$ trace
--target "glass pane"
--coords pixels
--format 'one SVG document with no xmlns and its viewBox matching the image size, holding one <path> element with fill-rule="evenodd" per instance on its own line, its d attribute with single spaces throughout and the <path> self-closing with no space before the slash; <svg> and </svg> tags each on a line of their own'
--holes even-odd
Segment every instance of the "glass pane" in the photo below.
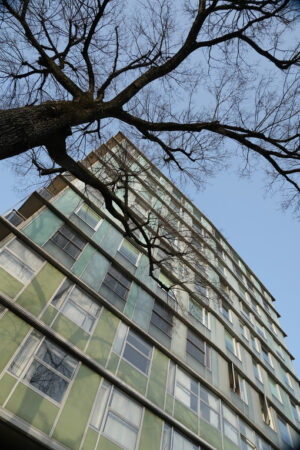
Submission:
<svg viewBox="0 0 300 450">
<path fill-rule="evenodd" d="M 132 364 L 143 372 L 147 374 L 148 370 L 149 360 L 144 356 L 127 343 L 125 347 L 124 353 L 123 356 L 126 360 L 132 363 Z"/>
<path fill-rule="evenodd" d="M 90 314 L 97 317 L 100 311 L 100 306 L 95 303 L 91 298 L 82 291 L 76 287 L 72 290 L 70 297 L 71 300 L 75 303 L 81 308 L 88 312 Z"/>
<path fill-rule="evenodd" d="M 37 389 L 46 394 L 58 402 L 60 402 L 68 386 L 68 382 L 37 361 L 34 361 L 26 375 L 25 379 L 26 378 L 32 386 L 36 387 Z"/>
<path fill-rule="evenodd" d="M 94 319 L 85 312 L 71 301 L 69 299 L 65 304 L 62 309 L 63 314 L 65 315 L 76 324 L 81 327 L 86 331 L 89 332 L 91 329 L 93 325 L 94 321 Z"/>
<path fill-rule="evenodd" d="M 121 247 L 120 248 L 119 252 L 128 259 L 131 263 L 135 265 L 137 261 L 139 255 L 139 251 L 132 245 L 128 242 L 129 241 L 124 240 Z"/>
<path fill-rule="evenodd" d="M 131 427 L 124 421 L 111 412 L 109 412 L 106 421 L 104 428 L 104 433 L 109 436 L 113 440 L 118 443 L 124 448 L 130 450 L 134 450 L 137 436 L 137 430 Z"/>
<path fill-rule="evenodd" d="M 92 209 L 85 205 L 82 205 L 81 207 L 76 213 L 79 217 L 93 229 L 95 229 L 97 226 L 100 220 L 100 218 Z"/>
<path fill-rule="evenodd" d="M 37 272 L 43 263 L 43 259 L 40 257 L 35 253 L 28 249 L 26 246 L 16 239 L 13 240 L 6 246 L 10 249 L 22 260 L 20 261 L 26 262 L 26 265 L 30 267 L 33 271 Z"/>
<path fill-rule="evenodd" d="M 141 417 L 142 409 L 141 407 L 127 397 L 122 394 L 118 391 L 114 390 L 110 406 L 112 410 L 116 411 L 119 415 L 125 419 L 134 426 L 137 427 L 139 426 Z"/>
<path fill-rule="evenodd" d="M 27 339 L 14 359 L 9 368 L 10 373 L 11 371 L 15 376 L 20 376 L 25 367 L 40 341 L 41 337 L 38 333 L 33 332 Z"/>
<path fill-rule="evenodd" d="M 233 427 L 226 421 L 224 421 L 224 434 L 230 439 L 237 445 L 238 445 L 239 441 L 238 435 L 238 431 Z"/>
<path fill-rule="evenodd" d="M 80 253 L 80 249 L 72 243 L 70 242 L 68 242 L 65 247 L 64 249 L 72 258 L 76 259 Z"/>
<path fill-rule="evenodd" d="M 99 429 L 101 425 L 104 412 L 107 403 L 108 397 L 110 390 L 110 385 L 109 384 L 104 382 L 98 392 L 93 411 L 90 423 L 95 427 Z"/>
<path fill-rule="evenodd" d="M 147 356 L 149 356 L 151 352 L 152 347 L 148 344 L 143 339 L 138 336 L 132 331 L 130 329 L 127 340 L 129 342 L 135 347 Z"/>
<path fill-rule="evenodd" d="M 69 242 L 68 239 L 59 232 L 57 232 L 51 239 L 55 244 L 63 249 L 67 244 Z"/>
<path fill-rule="evenodd" d="M 171 326 L 163 319 L 159 316 L 153 311 L 151 319 L 151 323 L 161 330 L 162 331 L 168 336 L 171 337 Z"/>
<path fill-rule="evenodd" d="M 174 431 L 173 442 L 172 450 L 198 450 L 198 446 L 194 445 L 191 441 L 187 439 L 176 431 Z"/>
<path fill-rule="evenodd" d="M 72 284 L 70 280 L 66 279 L 65 280 L 53 298 L 51 304 L 59 308 L 68 293 Z"/>
<path fill-rule="evenodd" d="M 33 275 L 33 272 L 18 259 L 5 249 L 0 253 L 0 266 L 1 266 L 9 273 L 14 277 L 18 279 L 23 283 L 27 283 Z"/>
<path fill-rule="evenodd" d="M 42 344 L 37 353 L 37 356 L 61 373 L 67 377 L 71 378 L 77 365 L 77 362 L 57 347 L 46 340 Z"/>
<path fill-rule="evenodd" d="M 200 396 L 201 400 L 205 401 L 207 404 L 213 408 L 218 412 L 219 412 L 219 407 L 220 403 L 218 399 L 212 394 L 207 391 L 203 386 L 201 386 L 200 391 Z"/>
<path fill-rule="evenodd" d="M 220 420 L 219 415 L 208 406 L 205 403 L 201 402 L 200 407 L 201 417 L 208 422 L 213 426 L 219 429 L 220 427 Z"/>
<path fill-rule="evenodd" d="M 205 356 L 204 352 L 203 352 L 197 348 L 194 344 L 189 341 L 187 341 L 187 353 L 191 355 L 193 357 L 203 365 L 205 365 Z"/>
</svg>

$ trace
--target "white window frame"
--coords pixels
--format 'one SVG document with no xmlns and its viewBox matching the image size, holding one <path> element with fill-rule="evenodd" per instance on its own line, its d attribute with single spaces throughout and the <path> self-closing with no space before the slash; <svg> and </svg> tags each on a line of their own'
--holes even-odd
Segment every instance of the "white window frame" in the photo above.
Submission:
<svg viewBox="0 0 300 450">
<path fill-rule="evenodd" d="M 219 308 L 222 315 L 226 320 L 232 323 L 233 323 L 232 311 L 229 304 L 225 300 L 221 299 L 219 301 Z M 223 311 L 224 304 L 228 311 L 228 319 L 226 316 Z"/>
<path fill-rule="evenodd" d="M 103 221 L 102 217 L 96 212 L 94 211 L 92 207 L 90 207 L 87 203 L 83 202 L 74 210 L 74 212 L 73 213 L 92 230 L 93 230 L 96 232 L 99 228 L 101 224 Z M 99 217 L 99 221 L 97 223 L 95 227 L 93 227 L 85 221 L 82 217 L 78 215 L 78 212 L 84 207 L 87 209 L 89 209 L 94 212 L 93 213 Z"/>
<path fill-rule="evenodd" d="M 242 337 L 248 341 L 249 344 L 249 332 L 250 334 L 249 330 L 245 324 L 240 321 L 240 328 Z"/>
<path fill-rule="evenodd" d="M 63 403 L 70 386 L 76 375 L 78 368 L 78 361 L 68 355 L 75 363 L 73 372 L 70 378 L 63 374 L 38 356 L 38 351 L 46 340 L 48 342 L 64 354 L 66 354 L 66 352 L 50 341 L 40 333 L 33 329 L 26 337 L 21 345 L 15 353 L 9 364 L 8 369 L 9 374 L 14 377 L 44 398 L 59 406 Z M 30 383 L 30 382 L 26 377 L 31 367 L 36 362 L 43 366 L 51 372 L 62 379 L 67 383 L 63 394 L 61 400 L 56 400 Z M 36 341 L 33 347 L 29 349 L 29 354 L 22 360 L 22 350 L 24 351 L 25 344 L 33 337 Z M 22 366 L 19 366 L 19 373 L 17 365 L 16 368 L 17 374 L 14 370 L 13 364 L 20 354 Z"/>
<path fill-rule="evenodd" d="M 258 375 L 258 377 L 256 376 L 254 368 L 253 370 L 255 379 L 259 381 L 263 384 L 263 380 L 262 376 L 261 367 L 257 362 L 253 360 L 252 363 L 253 363 L 253 367 L 256 367 Z"/>
<path fill-rule="evenodd" d="M 240 343 L 238 342 L 237 341 L 235 337 L 230 334 L 226 329 L 224 334 L 225 342 L 225 346 L 228 351 L 229 351 L 241 361 L 241 354 Z M 233 347 L 233 352 L 227 347 L 226 342 L 226 333 L 232 339 Z"/>
<path fill-rule="evenodd" d="M 132 266 L 137 267 L 138 265 L 142 254 L 141 253 L 132 243 L 125 238 L 123 238 L 122 241 L 121 241 L 117 251 L 118 251 L 118 253 L 122 255 Z M 125 241 L 127 243 L 131 246 L 136 250 L 138 254 L 137 253 L 137 258 L 135 263 L 132 262 L 125 254 L 121 252 L 121 249 Z"/>
<path fill-rule="evenodd" d="M 26 279 L 19 276 L 16 272 L 8 270 L 7 266 L 5 264 L 0 264 L 1 267 L 13 277 L 19 281 L 24 285 L 29 284 L 35 276 L 41 269 L 45 262 L 45 260 L 34 252 L 24 244 L 20 239 L 14 238 L 8 243 L 0 249 L 0 254 L 5 252 L 9 253 L 16 262 L 19 267 L 26 270 L 31 273 L 30 277 L 26 278 Z M 15 251 L 9 247 L 15 241 L 22 246 L 28 251 L 35 256 L 37 260 L 40 260 L 40 264 L 38 268 L 34 269 L 29 264 L 25 263 Z"/>
<path fill-rule="evenodd" d="M 69 287 L 66 288 L 66 293 L 62 293 L 58 301 L 54 303 L 54 302 L 59 294 L 59 290 L 63 287 L 64 283 L 68 282 L 70 280 L 65 279 L 58 290 L 55 296 L 54 295 L 50 304 L 54 308 L 77 326 L 83 330 L 88 334 L 92 334 L 95 328 L 102 311 L 102 306 L 95 302 L 93 298 L 92 298 L 74 284 L 70 283 Z M 64 309 L 68 303 L 74 304 L 75 308 L 79 309 L 81 313 L 88 317 L 92 317 L 93 323 L 90 330 L 85 329 L 82 325 L 80 325 L 73 320 L 64 310 Z M 83 295 L 87 297 L 88 301 L 96 305 L 97 311 L 95 315 L 89 312 L 84 306 L 72 299 L 72 294 L 74 290 L 80 291 Z"/>
<path fill-rule="evenodd" d="M 281 404 L 282 402 L 282 400 L 280 390 L 278 385 L 274 379 L 269 376 L 268 378 L 269 386 L 272 397 L 276 398 Z M 274 394 L 272 389 L 271 386 L 273 386 L 277 394 Z"/>
<path fill-rule="evenodd" d="M 211 328 L 211 319 L 210 312 L 206 310 L 207 309 L 195 300 L 193 298 L 189 298 L 189 314 L 193 317 L 204 326 L 208 329 L 210 330 Z M 202 315 L 202 320 L 199 319 L 196 315 L 191 312 L 191 308 L 190 305 L 193 304 L 193 307 L 196 308 L 202 309 L 201 313 Z"/>
</svg>

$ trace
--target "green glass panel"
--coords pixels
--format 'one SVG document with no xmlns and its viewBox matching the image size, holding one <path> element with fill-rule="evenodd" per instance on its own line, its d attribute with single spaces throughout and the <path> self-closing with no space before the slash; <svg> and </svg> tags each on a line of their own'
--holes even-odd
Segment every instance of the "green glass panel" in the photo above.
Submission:
<svg viewBox="0 0 300 450">
<path fill-rule="evenodd" d="M 163 423 L 162 420 L 149 411 L 145 410 L 144 418 L 142 428 L 140 440 L 138 449 L 142 450 L 146 449 L 149 450 L 160 450 L 161 439 L 162 427 Z"/>
<path fill-rule="evenodd" d="M 7 373 L 5 373 L 1 379 L 0 382 L 0 404 L 2 405 L 8 396 L 14 386 L 16 382 L 16 379 Z"/>
<path fill-rule="evenodd" d="M 154 347 L 154 352 L 151 370 L 148 391 L 148 398 L 156 404 L 162 408 L 163 408 L 164 404 L 165 392 L 167 376 L 168 364 L 168 358 L 158 350 Z"/>
<path fill-rule="evenodd" d="M 28 387 L 20 383 L 7 403 L 6 408 L 14 414 L 45 433 L 49 435 L 55 419 L 59 410 L 59 408 L 51 402 Z"/>
<path fill-rule="evenodd" d="M 81 328 L 62 314 L 60 313 L 53 325 L 52 328 L 56 331 L 62 336 L 72 343 L 77 347 L 83 351 L 90 335 Z"/>
<path fill-rule="evenodd" d="M 17 294 L 22 288 L 23 284 L 12 276 L 2 268 L 0 266 L 0 290 L 5 294 L 11 298 L 14 298 Z"/>
<path fill-rule="evenodd" d="M 95 398 L 100 382 L 101 378 L 99 375 L 93 372 L 87 367 L 82 365 L 80 368 L 74 381 L 67 399 L 54 431 L 53 436 L 54 438 L 68 447 L 74 450 L 79 448 L 81 443 L 84 431 L 86 427 Z"/>
<path fill-rule="evenodd" d="M 58 229 L 64 222 L 49 210 L 50 209 L 45 208 L 41 213 L 26 226 L 22 230 L 24 234 L 31 238 L 34 242 L 41 246 L 45 244 L 48 240 Z"/>
<path fill-rule="evenodd" d="M 30 328 L 30 326 L 11 312 L 7 312 L 0 320 L 0 356 L 1 354 L 0 363 L 0 373 L 6 365 L 20 345 Z"/>
<path fill-rule="evenodd" d="M 34 315 L 38 316 L 57 288 L 62 281 L 65 276 L 52 266 L 47 263 L 41 270 L 38 274 L 26 288 L 21 294 L 17 301 L 23 307 Z"/>
<path fill-rule="evenodd" d="M 126 362 L 122 360 L 120 363 L 118 373 L 117 375 L 124 381 L 138 391 L 142 393 L 145 393 L 147 381 L 147 377 L 141 373 L 132 366 Z"/>
</svg>

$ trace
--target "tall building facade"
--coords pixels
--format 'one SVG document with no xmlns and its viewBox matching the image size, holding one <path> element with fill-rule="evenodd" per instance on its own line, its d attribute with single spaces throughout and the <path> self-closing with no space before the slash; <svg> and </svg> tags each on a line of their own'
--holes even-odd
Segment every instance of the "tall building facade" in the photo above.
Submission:
<svg viewBox="0 0 300 450">
<path fill-rule="evenodd" d="M 86 158 L 84 165 L 95 174 L 112 178 L 112 171 L 124 166 L 124 154 L 134 174 L 128 186 L 128 204 L 143 221 L 149 234 L 164 230 L 157 238 L 167 252 L 157 249 L 155 275 L 160 284 L 149 276 L 149 260 L 143 248 L 127 237 L 122 226 L 106 209 L 101 195 L 67 173 L 59 176 L 45 189 L 33 193 L 17 211 L 12 211 L 0 221 L 0 426 L 1 448 L 32 449 L 48 448 L 61 449 L 135 450 L 257 449 L 261 450 L 296 448 L 300 424 L 299 385 L 285 341 L 285 333 L 280 327 L 273 297 L 210 221 L 122 134 L 118 134 Z M 176 259 L 167 257 L 170 251 L 180 254 Z M 117 195 L 124 196 L 122 184 Z"/>
</svg>

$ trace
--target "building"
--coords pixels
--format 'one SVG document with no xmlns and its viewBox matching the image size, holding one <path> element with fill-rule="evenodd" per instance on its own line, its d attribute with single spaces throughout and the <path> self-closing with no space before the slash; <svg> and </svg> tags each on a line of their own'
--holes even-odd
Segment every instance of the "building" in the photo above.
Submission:
<svg viewBox="0 0 300 450">
<path fill-rule="evenodd" d="M 130 164 L 135 167 L 135 178 L 130 185 L 129 203 L 140 217 L 157 217 L 166 233 L 161 239 L 166 248 L 189 248 L 190 252 L 173 262 L 160 251 L 157 260 L 165 259 L 156 272 L 162 285 L 149 276 L 148 259 L 144 251 L 126 238 L 118 221 L 109 214 L 99 193 L 68 174 L 59 175 L 48 187 L 33 193 L 21 207 L 0 219 L 0 356 L 0 425 L 1 449 L 51 449 L 116 450 L 122 448 L 130 450 L 266 449 L 296 448 L 300 424 L 299 385 L 278 319 L 271 294 L 208 219 L 122 134 L 118 134 L 86 158 L 85 166 L 96 173 L 101 170 L 111 176 L 111 167 L 119 167 L 122 154 L 130 155 Z"/>
</svg>

